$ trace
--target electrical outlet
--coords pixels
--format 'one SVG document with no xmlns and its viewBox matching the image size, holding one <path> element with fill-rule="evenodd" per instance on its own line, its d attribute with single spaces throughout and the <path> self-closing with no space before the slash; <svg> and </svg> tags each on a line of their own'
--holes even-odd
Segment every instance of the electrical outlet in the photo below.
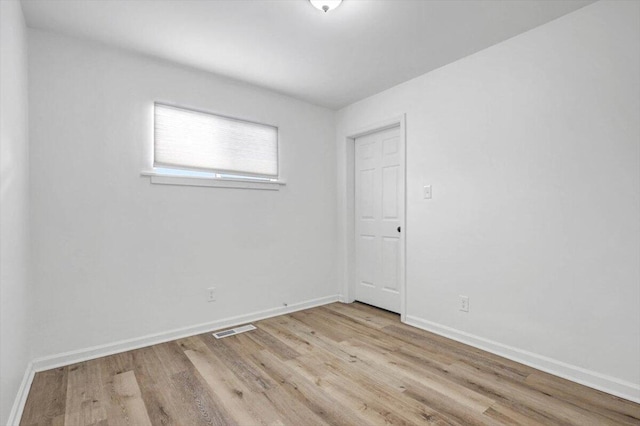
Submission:
<svg viewBox="0 0 640 426">
<path fill-rule="evenodd" d="M 424 199 L 431 199 L 432 197 L 432 189 L 431 185 L 425 185 L 423 189 L 423 195 Z"/>
<path fill-rule="evenodd" d="M 469 312 L 469 298 L 466 296 L 462 296 L 461 294 L 460 299 L 460 311 L 467 312 Z"/>
<path fill-rule="evenodd" d="M 216 299 L 216 294 L 215 290 L 217 290 L 213 287 L 207 289 L 207 301 L 210 302 L 214 302 Z"/>
</svg>

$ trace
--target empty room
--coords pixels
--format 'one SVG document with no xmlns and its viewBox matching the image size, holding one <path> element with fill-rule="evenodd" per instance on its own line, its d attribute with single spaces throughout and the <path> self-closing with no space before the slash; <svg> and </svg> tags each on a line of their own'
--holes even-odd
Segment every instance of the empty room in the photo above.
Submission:
<svg viewBox="0 0 640 426">
<path fill-rule="evenodd" d="M 9 426 L 288 425 L 640 425 L 640 0 L 0 0 L 0 424 Z"/>
</svg>

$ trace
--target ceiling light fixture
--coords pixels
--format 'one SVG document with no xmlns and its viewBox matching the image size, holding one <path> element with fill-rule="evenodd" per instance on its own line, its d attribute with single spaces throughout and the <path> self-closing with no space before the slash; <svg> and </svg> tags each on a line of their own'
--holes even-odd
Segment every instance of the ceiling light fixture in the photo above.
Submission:
<svg viewBox="0 0 640 426">
<path fill-rule="evenodd" d="M 342 1 L 343 0 L 309 0 L 312 5 L 316 8 L 326 13 L 327 12 L 334 9 L 340 5 Z"/>
</svg>

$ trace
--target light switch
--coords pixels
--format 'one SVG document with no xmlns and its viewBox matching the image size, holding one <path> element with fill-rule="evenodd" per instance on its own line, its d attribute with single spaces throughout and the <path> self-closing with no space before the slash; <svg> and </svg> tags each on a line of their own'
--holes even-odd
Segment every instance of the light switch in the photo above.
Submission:
<svg viewBox="0 0 640 426">
<path fill-rule="evenodd" d="M 431 185 L 426 185 L 428 186 L 424 186 L 424 199 L 431 199 L 432 197 L 432 189 Z"/>
</svg>

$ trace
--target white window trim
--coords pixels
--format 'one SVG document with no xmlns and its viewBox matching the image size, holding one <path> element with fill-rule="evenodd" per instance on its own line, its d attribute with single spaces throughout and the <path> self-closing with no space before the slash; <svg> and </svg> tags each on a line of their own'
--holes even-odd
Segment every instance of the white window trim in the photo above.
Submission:
<svg viewBox="0 0 640 426">
<path fill-rule="evenodd" d="M 153 171 L 142 171 L 140 176 L 149 177 L 152 184 L 192 186 L 228 188 L 263 190 L 272 190 L 279 191 L 280 187 L 286 185 L 286 182 L 279 180 L 268 180 L 263 181 L 251 179 L 233 178 L 218 178 L 195 176 L 191 176 L 177 175 L 169 173 Z"/>
</svg>

